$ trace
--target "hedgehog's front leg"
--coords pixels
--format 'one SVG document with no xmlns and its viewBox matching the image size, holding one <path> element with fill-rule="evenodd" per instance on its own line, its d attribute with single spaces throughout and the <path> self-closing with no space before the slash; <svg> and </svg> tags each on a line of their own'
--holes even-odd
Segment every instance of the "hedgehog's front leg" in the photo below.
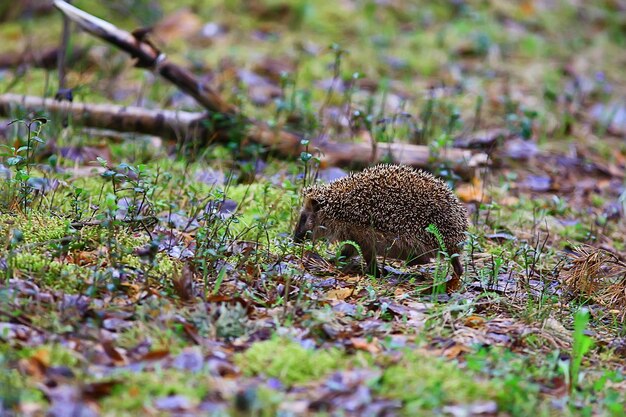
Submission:
<svg viewBox="0 0 626 417">
<path fill-rule="evenodd" d="M 376 256 L 375 247 L 371 247 L 374 245 L 361 245 L 363 259 L 367 267 L 366 272 L 376 277 L 380 277 L 382 275 L 378 263 Z"/>
</svg>

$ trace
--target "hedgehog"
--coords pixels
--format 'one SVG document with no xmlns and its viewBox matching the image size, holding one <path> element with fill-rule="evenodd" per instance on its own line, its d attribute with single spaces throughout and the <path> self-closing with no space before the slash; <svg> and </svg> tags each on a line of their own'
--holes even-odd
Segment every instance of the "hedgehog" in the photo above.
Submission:
<svg viewBox="0 0 626 417">
<path fill-rule="evenodd" d="M 303 206 L 294 233 L 294 241 L 299 244 L 306 238 L 316 239 L 324 238 L 332 242 L 352 241 L 357 243 L 369 272 L 378 277 L 381 273 L 376 256 L 406 261 L 410 265 L 427 264 L 442 247 L 436 235 L 426 230 L 431 225 L 436 226 L 446 251 L 450 256 L 453 269 L 453 276 L 446 286 L 448 292 L 458 288 L 463 269 L 460 259 L 462 247 L 468 225 L 466 209 L 446 184 L 429 173 L 402 165 L 380 164 L 323 185 L 315 185 L 305 189 Z M 345 244 L 340 254 L 347 259 L 359 254 L 354 246 Z"/>
</svg>

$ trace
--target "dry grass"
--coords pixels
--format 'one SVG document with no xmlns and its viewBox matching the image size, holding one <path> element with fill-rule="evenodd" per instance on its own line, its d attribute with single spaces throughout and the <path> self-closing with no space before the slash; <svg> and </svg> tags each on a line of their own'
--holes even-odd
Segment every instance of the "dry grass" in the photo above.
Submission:
<svg viewBox="0 0 626 417">
<path fill-rule="evenodd" d="M 626 263 L 616 254 L 590 246 L 585 245 L 577 248 L 572 257 L 572 267 L 563 273 L 563 284 L 576 296 L 590 297 L 593 301 L 612 310 L 619 315 L 620 320 L 626 319 Z"/>
</svg>

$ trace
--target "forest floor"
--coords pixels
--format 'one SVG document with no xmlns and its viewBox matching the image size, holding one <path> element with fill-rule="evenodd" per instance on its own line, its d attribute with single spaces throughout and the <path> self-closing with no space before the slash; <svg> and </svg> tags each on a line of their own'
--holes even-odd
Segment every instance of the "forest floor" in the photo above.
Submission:
<svg viewBox="0 0 626 417">
<path fill-rule="evenodd" d="M 570 416 L 623 416 L 626 408 L 626 72 L 626 6 L 618 1 L 459 1 L 451 2 L 262 0 L 221 2 L 208 0 L 99 2 L 76 0 L 72 4 L 128 30 L 154 25 L 150 38 L 174 61 L 191 70 L 252 118 L 301 133 L 312 144 L 299 160 L 287 160 L 234 136 L 229 142 L 191 149 L 177 145 L 175 139 L 95 131 L 55 113 L 30 114 L 16 108 L 0 127 L 0 415 L 102 416 L 413 416 L 417 415 Z M 446 180 L 469 209 L 471 224 L 463 258 L 465 272 L 461 290 L 448 296 L 440 287 L 447 269 L 444 261 L 418 268 L 394 263 L 385 279 L 341 272 L 334 261 L 338 247 L 321 242 L 295 245 L 291 239 L 304 187 L 316 179 L 328 182 L 360 167 L 331 167 L 321 162 L 313 144 L 325 138 L 347 142 L 400 142 L 429 146 L 433 159 L 428 169 Z M 194 101 L 147 70 L 134 68 L 127 55 L 75 29 L 67 81 L 76 101 L 202 111 Z M 55 9 L 32 13 L 33 1 L 0 9 L 0 59 L 56 48 L 61 38 L 62 18 Z M 53 97 L 58 89 L 58 72 L 34 62 L 0 69 L 0 92 Z M 489 154 L 488 163 L 460 176 L 439 156 L 453 146 Z"/>
</svg>

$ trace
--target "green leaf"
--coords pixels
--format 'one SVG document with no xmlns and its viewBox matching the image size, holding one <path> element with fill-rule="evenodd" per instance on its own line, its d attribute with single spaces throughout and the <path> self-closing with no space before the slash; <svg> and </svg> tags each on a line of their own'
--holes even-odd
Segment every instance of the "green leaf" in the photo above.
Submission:
<svg viewBox="0 0 626 417">
<path fill-rule="evenodd" d="M 312 157 L 313 155 L 310 153 L 306 152 L 302 152 L 300 155 L 300 159 L 304 162 L 308 162 Z"/>
<path fill-rule="evenodd" d="M 20 164 L 24 159 L 24 158 L 20 156 L 15 156 L 17 157 L 12 157 L 7 159 L 7 164 L 10 166 L 16 166 Z"/>
</svg>

